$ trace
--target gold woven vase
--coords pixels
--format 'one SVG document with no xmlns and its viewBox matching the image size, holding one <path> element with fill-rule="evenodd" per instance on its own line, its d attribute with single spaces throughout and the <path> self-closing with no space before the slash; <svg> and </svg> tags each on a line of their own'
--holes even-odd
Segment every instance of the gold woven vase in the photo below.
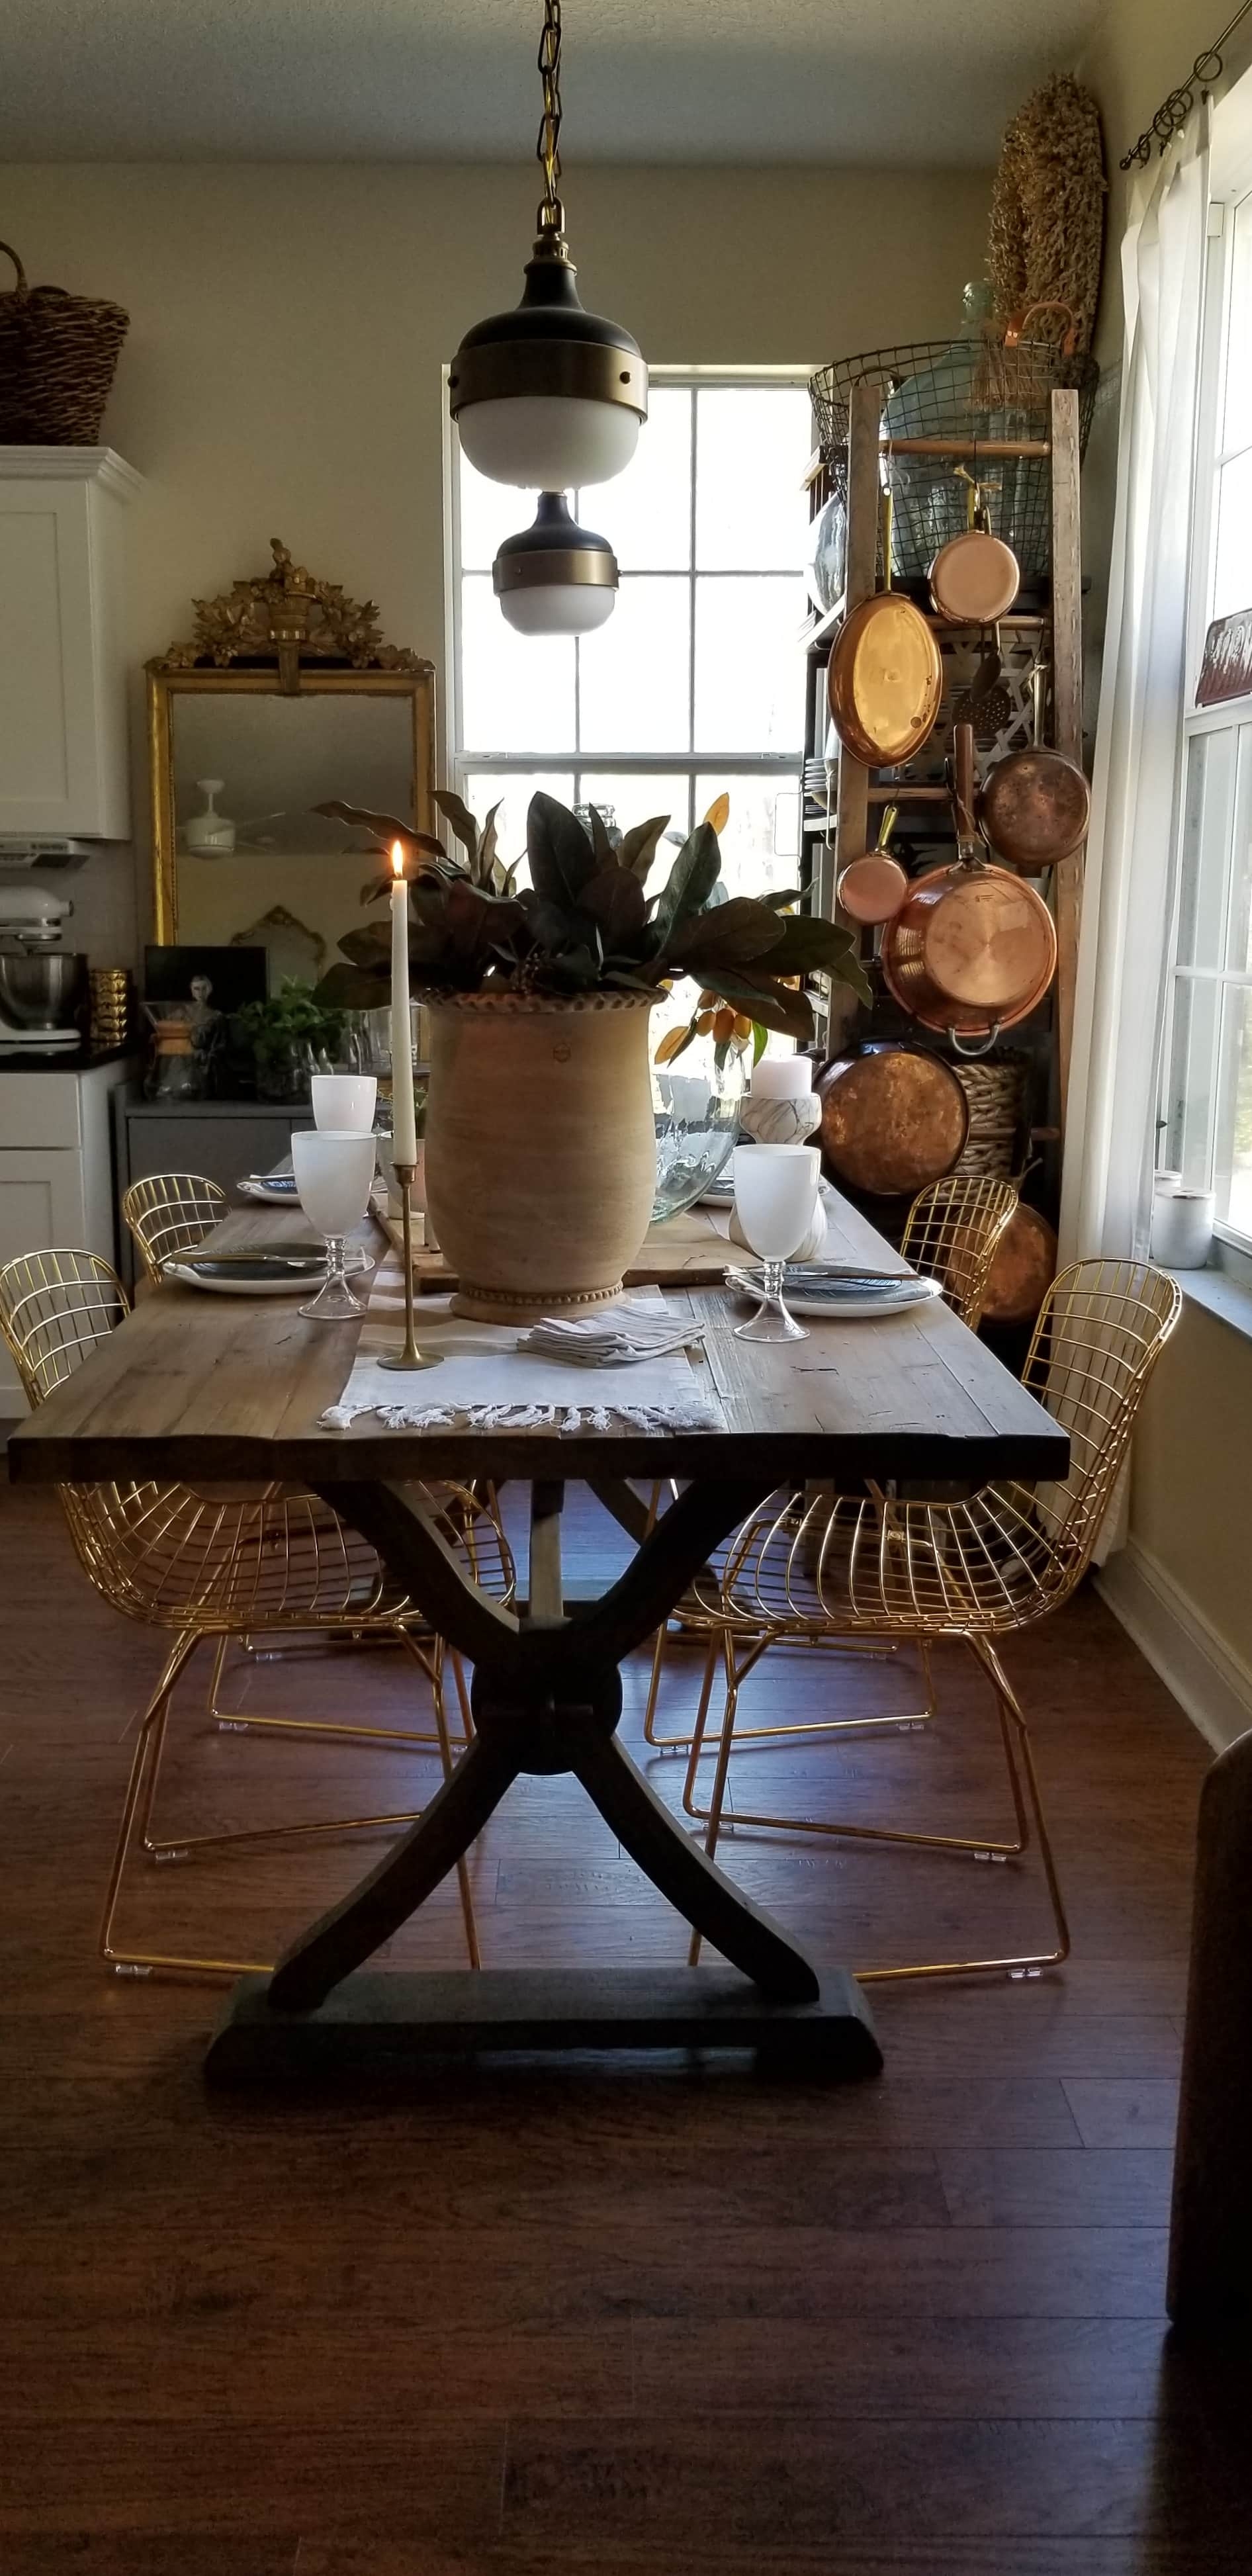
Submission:
<svg viewBox="0 0 1252 2576">
<path fill-rule="evenodd" d="M 572 998 L 466 995 L 432 1000 L 425 1191 L 436 1234 L 459 1281 L 453 1311 L 483 1320 L 527 1322 L 543 1314 L 572 1312 L 602 1304 L 616 1294 L 647 1233 L 656 1187 L 656 1152 L 648 1051 L 651 1002 L 641 997 L 599 993 Z"/>
</svg>

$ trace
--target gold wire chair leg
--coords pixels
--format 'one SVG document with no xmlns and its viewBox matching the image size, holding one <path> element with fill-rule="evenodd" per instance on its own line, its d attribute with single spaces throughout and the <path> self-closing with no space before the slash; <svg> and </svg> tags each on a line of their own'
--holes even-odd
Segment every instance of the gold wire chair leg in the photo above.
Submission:
<svg viewBox="0 0 1252 2576">
<path fill-rule="evenodd" d="M 703 1822 L 692 1803 L 692 1792 L 696 1765 L 704 1748 L 709 1710 L 719 1651 L 719 1634 L 715 1630 L 710 1636 L 706 1652 L 699 1699 L 691 1737 L 688 1761 L 682 1795 L 683 1811 Z M 723 1646 L 729 1638 L 729 1630 L 719 1632 Z"/>
<path fill-rule="evenodd" d="M 438 1733 L 360 1724 L 226 1709 L 220 1704 L 219 1692 L 231 1637 L 226 1631 L 218 1642 L 207 1702 L 208 1716 L 222 1731 L 272 1733 L 392 1746 L 402 1751 L 439 1749 Z M 375 1630 L 372 1643 L 396 1642 L 395 1628 Z M 462 1712 L 468 1717 L 468 1702 L 461 1679 Z M 249 1636 L 263 1636 L 276 1632 L 255 1630 Z M 466 1742 L 472 1729 L 467 1726 Z"/>
<path fill-rule="evenodd" d="M 117 1946 L 112 1934 L 137 1824 L 145 1827 L 150 1815 L 173 1689 L 200 1640 L 198 1630 L 182 1633 L 168 1655 L 161 1677 L 142 1718 L 102 1913 L 98 1953 L 115 1974 L 145 1976 L 160 1970 L 199 1978 L 231 1976 L 252 1972 L 267 1973 L 273 1962 L 217 1960 Z"/>
<path fill-rule="evenodd" d="M 429 1667 L 444 1778 L 450 1781 L 454 1768 L 452 1744 L 448 1727 L 443 1685 L 444 1654 L 441 1640 L 437 1642 L 433 1668 Z M 467 1858 L 463 1852 L 456 1862 L 456 1873 L 470 1966 L 473 1971 L 481 1968 L 481 1960 Z M 411 1652 L 418 1654 L 417 1643 L 406 1635 L 405 1642 Z M 458 1658 L 454 1658 L 458 1671 L 460 1687 L 464 1686 Z"/>
<path fill-rule="evenodd" d="M 741 1728 L 739 1743 L 782 1741 L 794 1737 L 897 1732 L 926 1725 L 934 1715 L 932 1701 L 922 1713 L 863 1714 Z M 653 1749 L 690 1751 L 693 1729 L 667 1735 L 657 1733 L 655 1721 L 660 1683 L 667 1647 L 673 1635 L 684 1633 L 681 1620 L 672 1629 L 668 1624 L 657 1631 L 643 1730 L 645 1742 Z M 751 1655 L 740 1668 L 741 1681 L 766 1649 L 776 1642 L 808 1643 L 843 1653 L 882 1656 L 897 1652 L 894 1642 L 883 1644 L 852 1639 L 791 1637 L 785 1628 L 768 1627 L 755 1636 Z M 709 1621 L 714 1636 L 720 1632 L 721 1623 Z M 753 1632 L 742 1626 L 737 1633 L 749 1637 Z"/>
<path fill-rule="evenodd" d="M 704 1844 L 706 1855 L 711 1859 L 715 1858 L 726 1789 L 738 1696 L 738 1676 L 733 1635 L 727 1627 L 722 1633 L 723 1660 L 726 1679 L 726 1692 L 713 1790 Z M 707 1666 L 699 1720 L 699 1738 L 702 1742 L 713 1673 L 716 1644 L 713 1640 Z M 703 1936 L 694 1929 L 688 1952 L 689 1966 L 699 1966 Z M 689 1791 L 699 1750 L 694 1740 L 686 1787 Z"/>
<path fill-rule="evenodd" d="M 419 1819 L 422 1808 L 305 1820 L 295 1819 L 268 1827 L 243 1827 L 215 1833 L 154 1838 L 148 1832 L 164 1735 L 164 1727 L 150 1769 L 141 1822 L 143 1849 L 156 1862 L 188 1858 L 206 1851 L 332 1836 L 347 1832 L 406 1827 Z M 326 1734 L 340 1738 L 360 1736 L 368 1741 L 379 1737 L 404 1748 L 444 1751 L 438 1720 L 434 1736 L 400 1732 L 276 1719 L 265 1722 L 301 1734 Z M 404 1643 L 435 1689 L 435 1665 L 422 1644 L 397 1624 L 388 1634 Z"/>
<path fill-rule="evenodd" d="M 939 1835 L 899 1828 L 855 1824 L 841 1820 L 823 1820 L 735 1807 L 734 1826 L 868 1842 L 969 1853 L 1004 1860 L 1020 1858 L 1028 1845 L 1028 1828 L 1004 1717 L 997 1699 L 997 1708 L 1006 1750 L 1018 1832 L 1016 1841 L 985 1835 Z M 701 1807 L 695 1796 L 695 1772 L 699 1753 L 693 1746 L 684 1793 L 684 1807 L 695 1820 L 708 1823 L 717 1805 L 716 1787 L 709 1805 Z M 922 1718 L 898 1717 L 882 1722 L 893 1728 L 932 1723 L 936 1710 L 932 1665 L 928 1651 L 923 1660 L 927 1693 Z M 735 1701 L 742 1683 L 769 1644 L 776 1642 L 776 1633 L 754 1643 L 734 1674 Z M 776 1732 L 768 1729 L 740 1729 L 736 1740 L 740 1746 Z M 839 1732 L 834 1723 L 825 1732 Z"/>
<path fill-rule="evenodd" d="M 465 1744 L 471 1742 L 475 1732 L 470 1699 L 465 1673 L 463 1658 L 457 1650 L 448 1648 L 447 1652 L 452 1667 L 462 1721 Z M 438 1650 L 442 1655 L 442 1641 L 437 1641 Z"/>
</svg>

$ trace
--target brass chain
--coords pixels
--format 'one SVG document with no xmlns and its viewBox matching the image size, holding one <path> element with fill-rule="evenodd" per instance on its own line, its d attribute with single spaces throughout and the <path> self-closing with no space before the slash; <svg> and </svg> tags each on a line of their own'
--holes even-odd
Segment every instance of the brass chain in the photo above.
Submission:
<svg viewBox="0 0 1252 2576">
<path fill-rule="evenodd" d="M 544 21 L 537 61 L 543 85 L 543 112 L 535 151 L 544 175 L 544 196 L 538 212 L 539 234 L 562 235 L 564 228 L 564 211 L 559 189 L 561 174 L 559 137 L 562 115 L 559 80 L 562 30 L 560 0 L 544 0 Z"/>
</svg>

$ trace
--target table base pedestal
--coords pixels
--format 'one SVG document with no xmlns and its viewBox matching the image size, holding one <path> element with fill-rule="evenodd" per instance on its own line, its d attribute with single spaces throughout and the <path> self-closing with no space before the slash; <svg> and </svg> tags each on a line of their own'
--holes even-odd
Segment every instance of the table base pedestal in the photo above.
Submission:
<svg viewBox="0 0 1252 2576">
<path fill-rule="evenodd" d="M 363 2076 L 404 2078 L 426 2059 L 470 2058 L 484 2053 L 631 2050 L 749 2050 L 777 2071 L 850 2079 L 875 2075 L 883 2064 L 864 1997 L 847 1970 L 823 1972 L 816 2001 L 773 2002 L 738 1972 L 716 1968 L 580 1969 L 562 1967 L 529 1971 L 358 1972 L 346 1978 L 311 2012 L 282 2011 L 269 2004 L 269 1978 L 248 1976 L 236 1988 L 207 2053 L 206 2074 L 215 2085 L 358 2082 Z"/>
</svg>

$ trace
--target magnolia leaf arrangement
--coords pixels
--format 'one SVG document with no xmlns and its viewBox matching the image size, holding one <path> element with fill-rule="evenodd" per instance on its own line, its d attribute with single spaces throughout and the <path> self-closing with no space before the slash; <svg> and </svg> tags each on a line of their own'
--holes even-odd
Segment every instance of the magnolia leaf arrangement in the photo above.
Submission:
<svg viewBox="0 0 1252 2576">
<path fill-rule="evenodd" d="M 702 986 L 701 1008 L 727 1005 L 736 1015 L 804 1042 L 815 1032 L 801 980 L 814 970 L 850 985 L 867 1002 L 871 996 L 847 929 L 788 911 L 800 899 L 797 889 L 756 899 L 723 895 L 718 831 L 706 819 L 683 844 L 660 891 L 648 893 L 648 881 L 669 817 L 656 816 L 630 829 L 615 849 L 594 807 L 590 833 L 562 803 L 539 791 L 528 811 L 527 850 L 531 883 L 521 887 L 499 857 L 494 809 L 482 828 L 459 797 L 440 791 L 435 801 L 462 854 L 392 818 L 335 800 L 315 809 L 402 846 L 410 888 L 410 963 L 415 982 L 430 991 L 575 996 L 598 991 L 657 996 L 673 981 L 690 975 Z M 349 932 L 339 943 L 344 962 L 331 966 L 318 988 L 318 1001 L 335 1009 L 364 1009 L 387 1002 L 390 984 L 390 929 L 380 922 Z M 363 888 L 363 902 L 385 895 L 389 880 L 381 876 Z"/>
</svg>

